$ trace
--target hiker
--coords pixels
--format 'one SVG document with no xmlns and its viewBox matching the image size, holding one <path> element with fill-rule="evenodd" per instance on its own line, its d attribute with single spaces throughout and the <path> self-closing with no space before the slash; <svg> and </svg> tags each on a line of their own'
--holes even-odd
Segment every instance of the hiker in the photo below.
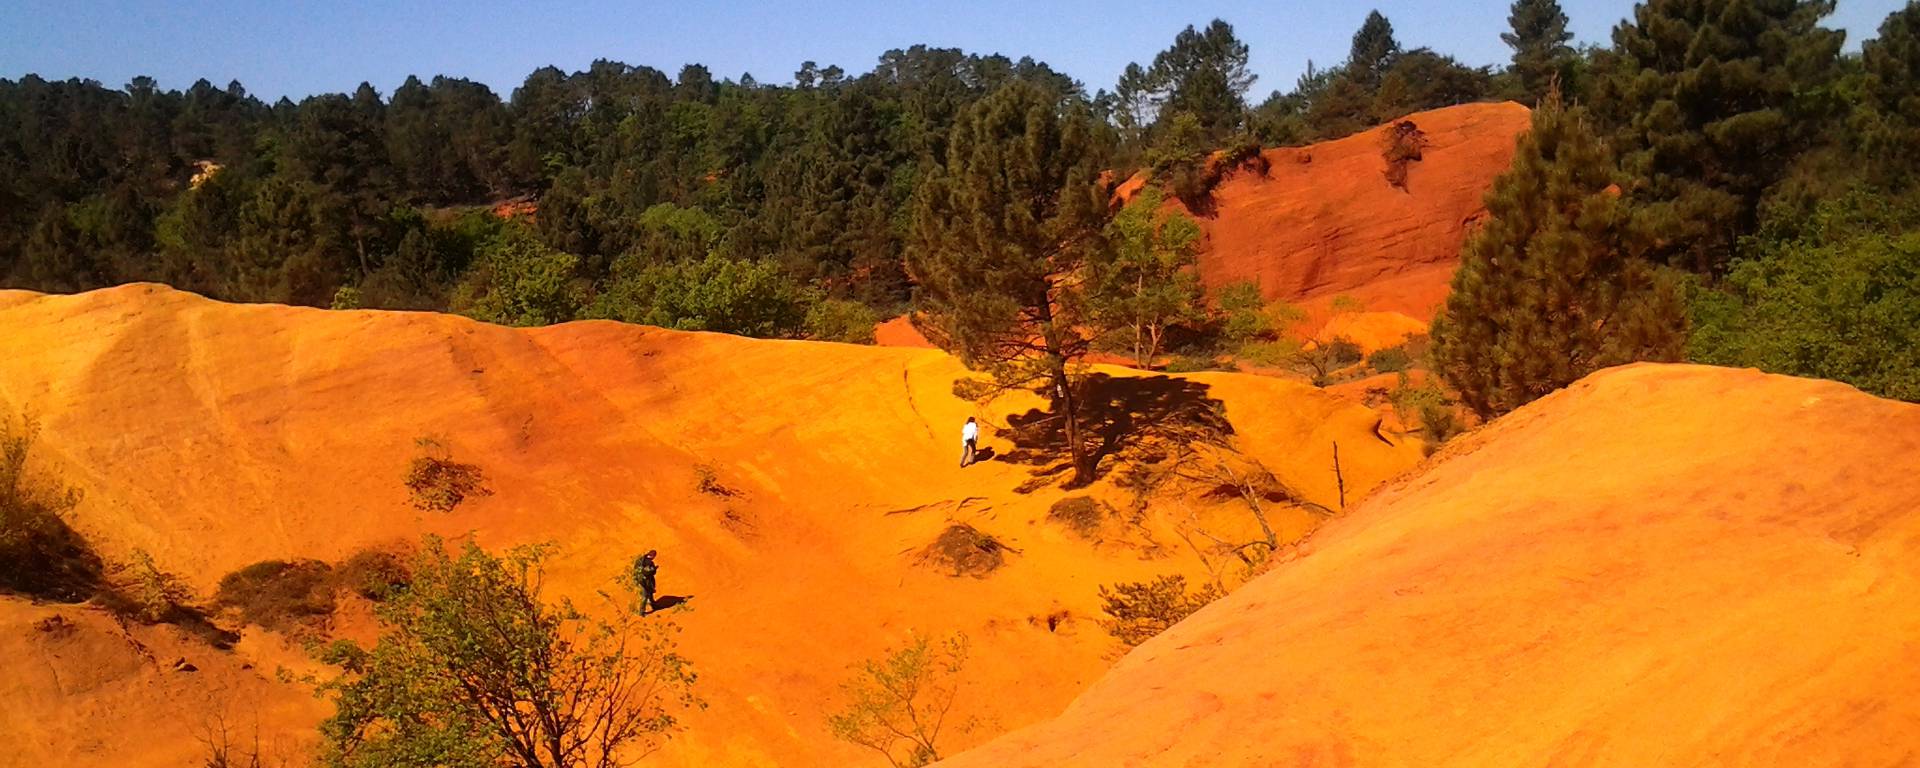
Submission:
<svg viewBox="0 0 1920 768">
<path fill-rule="evenodd" d="M 963 446 L 963 452 L 960 467 L 965 468 L 974 463 L 978 436 L 978 426 L 974 417 L 969 417 L 964 425 L 962 430 Z"/>
<path fill-rule="evenodd" d="M 632 568 L 632 577 L 641 597 L 640 613 L 643 617 L 653 610 L 656 585 L 656 575 L 658 568 L 654 561 L 656 556 L 656 550 L 649 550 L 634 561 Z"/>
</svg>

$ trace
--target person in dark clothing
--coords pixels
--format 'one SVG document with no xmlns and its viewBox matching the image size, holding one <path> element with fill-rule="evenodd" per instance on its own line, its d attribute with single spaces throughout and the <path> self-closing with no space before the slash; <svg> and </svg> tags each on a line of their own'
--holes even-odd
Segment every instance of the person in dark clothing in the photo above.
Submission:
<svg viewBox="0 0 1920 768">
<path fill-rule="evenodd" d="M 656 576 L 658 568 L 655 563 L 656 551 L 650 550 L 635 560 L 632 569 L 632 575 L 635 585 L 639 591 L 641 600 L 640 612 L 643 616 L 653 611 L 656 587 Z"/>
</svg>

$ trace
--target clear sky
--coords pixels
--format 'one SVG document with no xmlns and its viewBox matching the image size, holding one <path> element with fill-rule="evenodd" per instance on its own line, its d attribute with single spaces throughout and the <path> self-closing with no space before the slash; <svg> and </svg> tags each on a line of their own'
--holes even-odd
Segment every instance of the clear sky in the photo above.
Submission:
<svg viewBox="0 0 1920 768">
<path fill-rule="evenodd" d="M 970 2 L 754 0 L 732 1 L 521 3 L 226 0 L 0 0 L 0 79 L 35 73 L 54 80 L 83 76 L 117 87 L 145 73 L 167 88 L 183 88 L 203 77 L 220 86 L 236 78 L 262 99 L 350 90 L 365 80 L 387 95 L 410 74 L 459 76 L 487 83 L 505 98 L 533 69 L 551 64 L 572 72 L 601 57 L 658 68 L 673 76 L 686 63 L 705 63 L 719 78 L 751 73 L 762 82 L 789 82 L 801 61 L 840 65 L 852 75 L 868 71 L 881 52 L 918 43 L 1042 60 L 1094 88 L 1110 87 L 1128 61 L 1149 61 L 1184 26 L 1223 17 L 1251 47 L 1255 102 L 1274 89 L 1288 90 L 1309 59 L 1323 65 L 1341 60 L 1369 5 L 1295 0 L 1130 3 L 1123 0 L 974 0 Z M 1505 62 L 1509 53 L 1497 36 L 1506 28 L 1507 0 L 1382 0 L 1377 3 L 1406 47 L 1428 46 L 1476 65 Z M 1631 12 L 1632 0 L 1563 0 L 1578 42 L 1606 43 L 1612 26 Z M 1905 0 L 1843 0 L 1828 24 L 1846 29 L 1851 51 Z"/>
</svg>

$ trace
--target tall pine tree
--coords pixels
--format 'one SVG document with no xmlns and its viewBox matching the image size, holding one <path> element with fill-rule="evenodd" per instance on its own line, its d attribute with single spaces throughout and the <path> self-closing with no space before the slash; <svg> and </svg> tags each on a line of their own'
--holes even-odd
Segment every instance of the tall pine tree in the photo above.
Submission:
<svg viewBox="0 0 1920 768">
<path fill-rule="evenodd" d="M 1731 259 L 1737 238 L 1754 230 L 1762 193 L 1781 177 L 1821 130 L 1819 89 L 1831 78 L 1843 34 L 1818 25 L 1833 10 L 1833 0 L 1648 0 L 1635 6 L 1633 19 L 1615 28 L 1613 50 L 1602 59 L 1592 102 L 1612 126 L 1636 220 L 1658 237 L 1658 257 L 1672 264 L 1703 272 L 1717 271 Z"/>
<path fill-rule="evenodd" d="M 1629 228 L 1629 217 L 1614 189 L 1613 159 L 1582 108 L 1563 106 L 1552 93 L 1533 114 L 1531 130 L 1521 139 L 1512 167 L 1496 181 L 1486 200 L 1490 217 L 1465 246 L 1443 316 L 1433 326 L 1433 353 L 1439 374 L 1460 393 L 1463 402 L 1485 418 L 1505 413 L 1601 368 L 1639 360 L 1676 360 L 1684 344 L 1685 310 L 1675 284 L 1637 254 L 1642 247 Z"/>
<path fill-rule="evenodd" d="M 1575 52 L 1568 44 L 1573 35 L 1567 28 L 1568 18 L 1556 0 L 1513 0 L 1508 20 L 1512 31 L 1501 34 L 1501 40 L 1513 50 L 1511 71 L 1526 102 L 1533 105 L 1545 97 L 1555 81 L 1564 81 L 1571 70 Z"/>
<path fill-rule="evenodd" d="M 955 127 L 945 167 L 934 172 L 916 192 L 908 268 L 919 287 L 919 304 L 939 341 L 971 368 L 988 370 L 1006 388 L 1045 385 L 1062 428 L 1078 484 L 1091 480 L 1093 469 L 1083 442 L 1069 368 L 1090 346 L 1074 313 L 1073 285 L 1090 252 L 1097 247 L 1108 206 L 1097 175 L 1102 165 L 1090 150 L 1091 117 L 1077 100 L 1029 82 L 1013 81 L 970 108 Z"/>
</svg>

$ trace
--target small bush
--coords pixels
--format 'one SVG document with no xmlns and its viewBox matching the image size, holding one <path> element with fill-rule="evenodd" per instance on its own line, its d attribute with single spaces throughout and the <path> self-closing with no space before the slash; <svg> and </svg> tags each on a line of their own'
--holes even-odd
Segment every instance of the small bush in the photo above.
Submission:
<svg viewBox="0 0 1920 768">
<path fill-rule="evenodd" d="M 957 679 L 967 660 L 968 650 L 965 638 L 959 635 L 936 644 L 923 636 L 880 659 L 864 663 L 853 677 L 841 685 L 842 694 L 848 701 L 845 707 L 828 717 L 828 728 L 840 740 L 881 752 L 894 767 L 925 766 L 940 760 L 939 741 L 958 689 Z"/>
<path fill-rule="evenodd" d="M 837 299 L 826 299 L 816 303 L 808 310 L 805 322 L 806 333 L 811 339 L 860 344 L 873 344 L 875 339 L 875 329 L 881 319 L 874 310 L 861 302 Z"/>
<path fill-rule="evenodd" d="M 1404 347 L 1390 347 L 1376 351 L 1367 356 L 1367 363 L 1374 371 L 1382 373 L 1396 373 L 1408 370 L 1412 364 L 1412 357 Z"/>
<path fill-rule="evenodd" d="M 922 551 L 921 561 L 944 567 L 953 577 L 966 576 L 984 578 L 1003 565 L 1010 548 L 995 538 L 966 524 L 954 523 L 944 530 L 936 540 Z"/>
<path fill-rule="evenodd" d="M 353 555 L 333 570 L 333 581 L 337 586 L 351 591 L 365 599 L 376 602 L 385 601 L 404 588 L 411 582 L 411 576 L 401 558 L 394 553 L 376 550 L 364 550 Z"/>
<path fill-rule="evenodd" d="M 1211 357 L 1187 355 L 1174 355 L 1163 367 L 1164 371 L 1170 373 L 1186 373 L 1222 370 L 1223 366 Z"/>
<path fill-rule="evenodd" d="M 1365 303 L 1353 295 L 1344 293 L 1334 296 L 1330 303 L 1330 308 L 1335 314 L 1365 312 Z"/>
<path fill-rule="evenodd" d="M 1344 337 L 1335 338 L 1303 348 L 1290 360 L 1290 366 L 1296 371 L 1309 377 L 1315 386 L 1324 386 L 1330 382 L 1333 373 L 1359 362 L 1363 358 L 1359 345 Z"/>
<path fill-rule="evenodd" d="M 1070 496 L 1060 499 L 1051 506 L 1048 515 L 1048 520 L 1062 525 L 1083 538 L 1093 538 L 1112 509 L 1102 502 L 1087 496 Z"/>
<path fill-rule="evenodd" d="M 314 560 L 289 561 L 269 560 L 251 564 L 222 578 L 215 593 L 214 606 L 237 611 L 244 622 L 275 631 L 295 630 L 325 620 L 335 609 L 333 569 L 325 563 Z"/>
<path fill-rule="evenodd" d="M 422 437 L 415 441 L 421 452 L 410 464 L 405 483 L 410 491 L 413 505 L 423 511 L 450 512 L 469 496 L 490 496 L 493 492 L 485 486 L 485 475 L 477 466 L 453 461 L 444 445 L 432 438 Z"/>
<path fill-rule="evenodd" d="M 1417 418 L 1423 438 L 1431 449 L 1460 433 L 1461 429 L 1453 402 L 1441 388 L 1431 383 L 1420 387 L 1411 387 L 1406 380 L 1406 375 L 1402 373 L 1401 382 L 1388 394 L 1396 413 L 1403 422 Z"/>
<path fill-rule="evenodd" d="M 334 310 L 348 310 L 359 309 L 363 306 L 361 290 L 353 286 L 341 286 L 335 293 L 330 306 Z"/>
<path fill-rule="evenodd" d="M 194 601 L 193 592 L 177 577 L 160 569 L 145 550 L 135 549 L 129 563 L 123 569 L 119 593 L 126 601 L 120 613 L 129 613 L 143 623 L 152 624 L 174 621 L 178 614 L 191 611 L 188 606 Z"/>
<path fill-rule="evenodd" d="M 39 430 L 32 418 L 13 419 L 0 413 L 0 593 L 14 593 L 63 602 L 83 602 L 99 588 L 106 566 L 89 544 L 62 517 L 80 502 L 80 491 L 29 471 L 30 450 Z"/>
<path fill-rule="evenodd" d="M 1184 577 L 1179 575 L 1160 576 L 1151 582 L 1133 582 L 1099 587 L 1099 595 L 1103 602 L 1102 610 L 1109 618 L 1101 621 L 1101 626 L 1111 635 L 1129 647 L 1136 646 L 1165 630 L 1220 596 L 1211 585 L 1189 593 Z"/>
</svg>

